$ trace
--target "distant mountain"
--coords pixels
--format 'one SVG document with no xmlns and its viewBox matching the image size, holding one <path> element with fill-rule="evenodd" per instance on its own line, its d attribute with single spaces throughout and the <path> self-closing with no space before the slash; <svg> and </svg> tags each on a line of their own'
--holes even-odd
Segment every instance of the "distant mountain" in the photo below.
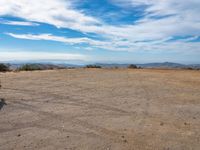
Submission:
<svg viewBox="0 0 200 150">
<path fill-rule="evenodd" d="M 196 69 L 200 69 L 200 64 L 193 64 L 191 65 L 187 65 L 190 67 Z"/>
<path fill-rule="evenodd" d="M 153 63 L 141 64 L 137 64 L 137 66 L 139 66 L 143 68 L 187 68 L 188 66 L 183 64 L 175 63 L 167 62 L 163 62 L 165 63 Z"/>
<path fill-rule="evenodd" d="M 122 68 L 126 68 L 130 65 L 128 64 L 113 64 L 115 63 L 111 64 L 105 64 L 101 63 L 97 63 L 93 65 L 95 65 L 100 66 L 104 68 L 112 68 L 117 67 Z"/>
<path fill-rule="evenodd" d="M 42 63 L 25 63 L 31 65 L 36 68 L 40 68 L 42 70 L 55 69 L 59 69 L 72 68 L 76 68 L 81 66 L 70 64 L 52 64 L 48 63 L 50 64 Z M 20 64 L 9 64 L 9 66 L 11 70 L 15 70 L 23 66 L 24 64 L 22 63 L 18 63 Z"/>
<path fill-rule="evenodd" d="M 154 63 L 138 64 L 134 64 L 138 67 L 145 68 L 159 68 L 176 69 L 200 69 L 200 64 L 194 64 L 188 65 L 177 63 L 167 62 L 163 62 L 165 63 Z M 45 62 L 47 63 L 28 63 L 28 64 L 31 64 L 37 67 L 37 68 L 41 68 L 41 70 L 53 69 L 70 68 L 80 68 L 86 66 L 84 65 L 80 65 L 60 63 L 60 64 L 51 63 Z M 94 64 L 91 65 L 95 65 L 100 66 L 103 68 L 126 68 L 131 64 L 118 64 L 113 63 L 111 64 L 98 63 Z M 18 68 L 19 68 L 25 64 L 27 64 L 27 63 L 13 63 L 9 63 L 10 69 L 15 70 Z"/>
<path fill-rule="evenodd" d="M 175 69 L 200 69 L 200 64 L 196 64 L 188 65 L 177 63 L 167 62 L 163 62 L 165 63 L 152 63 L 138 64 L 134 64 L 138 66 L 138 67 L 145 68 L 160 68 Z M 112 68 L 117 67 L 122 68 L 126 68 L 131 64 L 105 64 L 97 63 L 94 65 L 102 66 L 100 67 L 107 68 Z"/>
<path fill-rule="evenodd" d="M 162 63 L 154 63 L 140 64 L 136 65 L 139 66 L 143 68 L 162 68 L 177 69 L 200 69 L 200 64 L 188 65 L 176 63 L 169 62 L 166 62 Z"/>
</svg>

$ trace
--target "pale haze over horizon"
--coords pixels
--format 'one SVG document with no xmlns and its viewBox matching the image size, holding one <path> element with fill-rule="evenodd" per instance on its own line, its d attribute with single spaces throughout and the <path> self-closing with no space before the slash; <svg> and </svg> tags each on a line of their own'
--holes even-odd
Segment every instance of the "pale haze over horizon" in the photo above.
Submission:
<svg viewBox="0 0 200 150">
<path fill-rule="evenodd" d="M 35 61 L 58 62 L 73 63 L 77 64 L 86 63 L 140 63 L 163 62 L 172 62 L 188 64 L 200 64 L 200 0 L 0 0 L 0 62 L 17 61 Z"/>
</svg>

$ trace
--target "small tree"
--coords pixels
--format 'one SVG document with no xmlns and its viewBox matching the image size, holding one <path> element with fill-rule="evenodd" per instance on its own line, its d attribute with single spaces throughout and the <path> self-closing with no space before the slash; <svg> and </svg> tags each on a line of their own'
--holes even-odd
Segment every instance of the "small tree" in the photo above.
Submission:
<svg viewBox="0 0 200 150">
<path fill-rule="evenodd" d="M 10 70 L 9 67 L 10 66 L 2 63 L 0 63 L 0 72 L 6 72 Z M 1 78 L 0 81 L 0 90 L 2 87 Z"/>
<path fill-rule="evenodd" d="M 87 65 L 86 68 L 103 68 L 101 66 L 95 65 Z"/>
<path fill-rule="evenodd" d="M 43 69 L 39 66 L 35 64 L 25 64 L 23 65 L 19 68 L 17 69 L 20 71 L 30 71 L 41 70 Z"/>
<path fill-rule="evenodd" d="M 9 65 L 4 64 L 0 63 L 0 72 L 4 72 L 9 71 Z"/>
<path fill-rule="evenodd" d="M 127 67 L 130 69 L 137 69 L 139 67 L 135 66 L 137 65 L 131 64 Z"/>
<path fill-rule="evenodd" d="M 0 90 L 2 87 L 1 78 L 0 81 Z"/>
</svg>

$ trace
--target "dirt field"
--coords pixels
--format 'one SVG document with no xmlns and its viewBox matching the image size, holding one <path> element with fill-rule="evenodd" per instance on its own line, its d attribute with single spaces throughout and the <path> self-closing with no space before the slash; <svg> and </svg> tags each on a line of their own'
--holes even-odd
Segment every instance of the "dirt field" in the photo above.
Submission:
<svg viewBox="0 0 200 150">
<path fill-rule="evenodd" d="M 5 102 L 2 101 L 0 105 L 0 150 L 76 150 L 200 150 L 200 71 L 168 70 L 151 70 L 146 69 L 138 70 L 116 69 L 75 69 L 71 70 L 24 72 L 0 74 L 3 86 L 0 90 L 0 98 L 4 98 Z"/>
</svg>

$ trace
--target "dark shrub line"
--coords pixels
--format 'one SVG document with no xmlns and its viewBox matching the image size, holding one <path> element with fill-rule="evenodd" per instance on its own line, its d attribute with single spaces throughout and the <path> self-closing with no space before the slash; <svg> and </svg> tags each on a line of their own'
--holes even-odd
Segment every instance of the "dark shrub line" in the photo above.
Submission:
<svg viewBox="0 0 200 150">
<path fill-rule="evenodd" d="M 7 64 L 0 63 L 0 72 L 5 72 L 10 71 L 9 65 Z"/>
<path fill-rule="evenodd" d="M 139 67 L 135 66 L 137 65 L 131 64 L 127 67 L 130 69 L 137 69 Z"/>
<path fill-rule="evenodd" d="M 101 66 L 95 65 L 88 65 L 84 68 L 103 68 Z"/>
<path fill-rule="evenodd" d="M 34 64 L 25 64 L 23 65 L 16 70 L 20 71 L 29 71 L 42 70 L 42 68 Z"/>
</svg>

